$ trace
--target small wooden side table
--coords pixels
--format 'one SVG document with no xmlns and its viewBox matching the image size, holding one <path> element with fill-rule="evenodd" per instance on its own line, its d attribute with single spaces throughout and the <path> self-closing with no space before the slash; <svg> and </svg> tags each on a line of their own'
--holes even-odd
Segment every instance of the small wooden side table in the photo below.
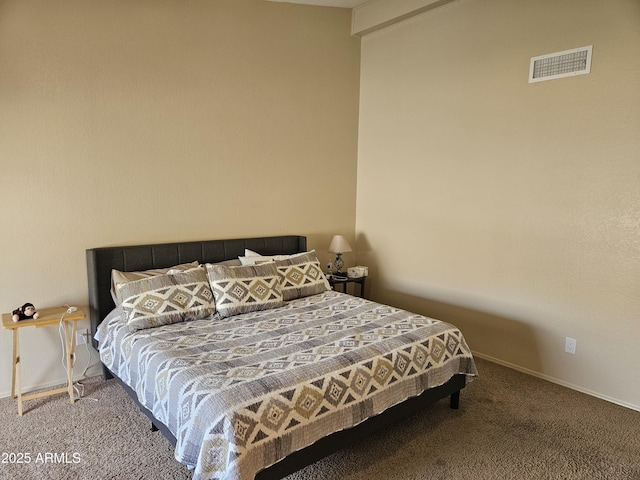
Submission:
<svg viewBox="0 0 640 480">
<path fill-rule="evenodd" d="M 335 290 L 337 285 L 342 285 L 342 293 L 347 293 L 347 284 L 352 283 L 354 286 L 354 297 L 355 295 L 355 286 L 356 284 L 360 286 L 359 296 L 364 299 L 364 290 L 365 286 L 366 276 L 358 277 L 346 277 L 338 278 L 332 275 L 329 275 L 328 278 L 330 284 Z"/>
<path fill-rule="evenodd" d="M 21 417 L 23 413 L 22 402 L 29 400 L 61 393 L 68 392 L 72 404 L 74 403 L 73 376 L 72 370 L 75 345 L 75 338 L 77 321 L 85 318 L 85 313 L 80 309 L 68 313 L 68 307 L 62 306 L 38 310 L 39 318 L 22 320 L 14 322 L 10 313 L 2 315 L 2 328 L 13 330 L 13 359 L 11 393 L 11 398 L 16 398 L 17 390 L 18 408 L 18 413 Z M 19 333 L 19 328 L 34 326 L 38 328 L 48 326 L 59 325 L 62 323 L 64 329 L 67 375 L 67 386 L 29 395 L 23 395 L 21 388 L 20 368 Z"/>
</svg>

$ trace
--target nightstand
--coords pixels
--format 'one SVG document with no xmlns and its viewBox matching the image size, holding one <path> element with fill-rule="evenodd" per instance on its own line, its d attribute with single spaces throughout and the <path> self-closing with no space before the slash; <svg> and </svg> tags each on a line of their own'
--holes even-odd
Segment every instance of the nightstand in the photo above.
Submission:
<svg viewBox="0 0 640 480">
<path fill-rule="evenodd" d="M 359 277 L 355 277 L 337 278 L 332 275 L 327 275 L 330 284 L 334 290 L 338 291 L 336 287 L 341 286 L 341 290 L 343 293 L 347 293 L 347 284 L 354 284 L 354 297 L 355 295 L 355 285 L 359 285 L 359 297 L 364 298 L 364 292 L 365 286 L 366 276 Z"/>
<path fill-rule="evenodd" d="M 74 403 L 73 376 L 73 359 L 75 347 L 75 338 L 77 321 L 85 318 L 84 312 L 79 309 L 69 313 L 67 306 L 39 309 L 39 318 L 22 320 L 14 322 L 10 313 L 2 315 L 2 328 L 13 330 L 13 359 L 11 393 L 11 398 L 15 398 L 17 390 L 18 408 L 18 413 L 21 417 L 23 411 L 22 402 L 29 400 L 61 393 L 68 392 L 72 404 Z M 23 396 L 21 389 L 19 339 L 19 332 L 21 328 L 33 326 L 37 328 L 48 326 L 60 325 L 62 323 L 64 329 L 65 345 L 65 355 L 67 371 L 67 385 L 63 387 Z"/>
</svg>

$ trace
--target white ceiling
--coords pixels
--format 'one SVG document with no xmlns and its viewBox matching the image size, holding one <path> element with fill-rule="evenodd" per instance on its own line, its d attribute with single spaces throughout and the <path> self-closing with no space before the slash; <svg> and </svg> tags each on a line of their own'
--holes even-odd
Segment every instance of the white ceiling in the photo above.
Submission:
<svg viewBox="0 0 640 480">
<path fill-rule="evenodd" d="M 353 8 L 359 5 L 366 3 L 369 0 L 268 0 L 270 1 L 292 3 L 313 5 L 335 7 Z"/>
</svg>

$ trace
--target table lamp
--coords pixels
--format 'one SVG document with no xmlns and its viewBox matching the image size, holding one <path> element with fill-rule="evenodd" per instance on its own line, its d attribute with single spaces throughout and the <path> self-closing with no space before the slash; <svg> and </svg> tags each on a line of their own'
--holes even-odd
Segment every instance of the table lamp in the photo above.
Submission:
<svg viewBox="0 0 640 480">
<path fill-rule="evenodd" d="M 328 251 L 336 254 L 336 258 L 334 263 L 336 270 L 336 274 L 341 275 L 346 275 L 341 271 L 344 266 L 344 262 L 340 256 L 344 253 L 351 252 L 352 250 L 349 244 L 345 238 L 341 235 L 334 235 L 330 244 Z"/>
</svg>

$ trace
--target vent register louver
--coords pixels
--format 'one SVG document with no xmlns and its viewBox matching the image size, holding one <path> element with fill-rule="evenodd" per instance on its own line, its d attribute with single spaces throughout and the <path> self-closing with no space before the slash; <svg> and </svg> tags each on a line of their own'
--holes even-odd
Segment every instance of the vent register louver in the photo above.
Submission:
<svg viewBox="0 0 640 480">
<path fill-rule="evenodd" d="M 531 58 L 529 77 L 529 83 L 537 82 L 590 73 L 592 50 L 592 45 L 569 50 L 539 56 Z"/>
</svg>

